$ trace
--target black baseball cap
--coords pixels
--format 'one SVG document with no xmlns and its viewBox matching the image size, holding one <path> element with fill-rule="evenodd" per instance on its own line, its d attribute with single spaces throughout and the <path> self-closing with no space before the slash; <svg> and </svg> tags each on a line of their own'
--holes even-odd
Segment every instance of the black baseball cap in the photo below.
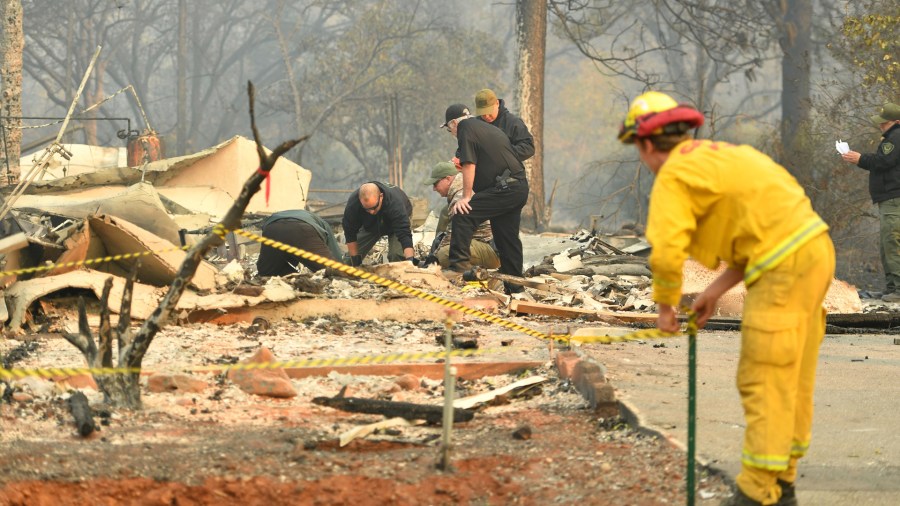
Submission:
<svg viewBox="0 0 900 506">
<path fill-rule="evenodd" d="M 468 109 L 466 105 L 462 104 L 453 104 L 448 107 L 445 112 L 445 122 L 439 128 L 445 128 L 450 121 L 470 114 Z"/>
</svg>

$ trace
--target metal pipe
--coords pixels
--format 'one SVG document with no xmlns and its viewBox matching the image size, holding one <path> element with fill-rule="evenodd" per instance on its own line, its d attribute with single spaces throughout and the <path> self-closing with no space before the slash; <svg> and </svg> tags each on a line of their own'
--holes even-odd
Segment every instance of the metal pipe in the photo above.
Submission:
<svg viewBox="0 0 900 506">
<path fill-rule="evenodd" d="M 54 135 L 36 140 L 29 143 L 21 145 L 21 152 L 26 153 L 44 145 L 50 142 L 55 138 L 55 133 Z M 75 125 L 69 130 L 70 134 L 80 130 L 84 129 L 84 125 Z"/>
<path fill-rule="evenodd" d="M 68 125 L 69 119 L 73 114 L 76 106 L 94 66 L 101 50 L 103 47 L 98 45 L 86 71 L 68 111 L 65 119 L 56 139 L 56 143 L 60 142 Z"/>
<path fill-rule="evenodd" d="M 0 129 L 2 129 L 3 145 L 3 149 L 6 168 L 6 174 L 8 179 L 7 183 L 11 185 L 10 177 L 11 179 L 9 160 L 9 155 L 7 141 L 6 132 L 6 128 L 4 124 L 0 121 Z"/>
<path fill-rule="evenodd" d="M 121 130 L 117 135 L 119 138 L 124 139 L 132 132 L 131 127 L 131 122 L 130 118 L 122 117 L 72 117 L 71 120 L 84 121 L 126 121 L 125 137 L 121 135 Z M 52 120 L 56 122 L 42 126 L 51 126 L 60 123 L 66 119 L 62 117 L 24 116 L 0 116 L 0 119 L 7 120 Z M 9 127 L 1 123 L 5 136 L 5 129 Z M 45 142 L 51 141 L 57 137 L 53 136 Z M 35 128 L 30 126 L 26 128 Z"/>
<path fill-rule="evenodd" d="M 689 369 L 688 388 L 688 431 L 687 474 L 687 506 L 694 506 L 695 502 L 695 466 L 696 444 L 696 380 L 697 358 L 697 348 L 696 339 L 697 335 L 696 314 L 692 314 L 689 319 L 688 326 L 688 365 Z"/>
<path fill-rule="evenodd" d="M 445 321 L 446 332 L 445 333 L 445 345 L 447 353 L 445 358 L 444 379 L 444 406 L 442 424 L 442 436 L 441 455 L 439 468 L 444 471 L 450 471 L 451 436 L 454 414 L 453 400 L 455 393 L 455 384 L 456 368 L 451 366 L 452 338 L 452 331 L 453 321 L 448 317 Z"/>
</svg>

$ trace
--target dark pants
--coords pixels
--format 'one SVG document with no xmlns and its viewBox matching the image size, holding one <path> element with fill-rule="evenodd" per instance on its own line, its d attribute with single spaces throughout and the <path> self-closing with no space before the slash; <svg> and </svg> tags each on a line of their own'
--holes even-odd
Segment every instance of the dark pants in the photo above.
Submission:
<svg viewBox="0 0 900 506">
<path fill-rule="evenodd" d="M 286 218 L 269 223 L 262 231 L 263 236 L 304 250 L 330 259 L 334 259 L 331 252 L 314 227 L 306 222 L 294 219 Z M 302 263 L 311 270 L 316 271 L 325 267 L 319 263 L 303 259 L 295 255 L 262 244 L 257 264 L 258 274 L 262 276 L 283 276 L 296 272 L 295 265 Z"/>
<path fill-rule="evenodd" d="M 521 218 L 521 211 L 527 200 L 529 189 L 527 181 L 511 182 L 506 190 L 494 188 L 477 192 L 470 201 L 471 211 L 467 214 L 457 214 L 453 216 L 449 258 L 451 266 L 458 270 L 462 268 L 468 268 L 470 257 L 470 246 L 474 232 L 479 225 L 486 220 L 490 221 L 494 239 L 500 258 L 500 273 L 521 277 L 523 270 L 523 259 L 522 244 L 519 238 L 519 229 Z"/>
<path fill-rule="evenodd" d="M 900 197 L 878 203 L 880 222 L 880 238 L 879 249 L 886 280 L 886 288 L 885 293 L 892 293 L 900 291 Z"/>
<path fill-rule="evenodd" d="M 387 236 L 388 240 L 388 262 L 394 262 L 401 261 L 405 259 L 402 246 L 398 238 L 393 233 L 393 231 L 384 231 L 380 229 L 376 231 L 370 231 L 362 227 L 357 234 L 357 252 L 361 257 L 365 258 L 371 250 L 378 242 L 381 238 Z"/>
</svg>

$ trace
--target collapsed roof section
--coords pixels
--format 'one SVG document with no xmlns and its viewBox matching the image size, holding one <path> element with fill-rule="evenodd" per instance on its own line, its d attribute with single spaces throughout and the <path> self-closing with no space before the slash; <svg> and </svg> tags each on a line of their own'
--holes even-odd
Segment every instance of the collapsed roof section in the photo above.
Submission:
<svg viewBox="0 0 900 506">
<path fill-rule="evenodd" d="M 83 219 L 103 214 L 124 219 L 165 239 L 174 244 L 179 244 L 179 225 L 175 219 L 173 206 L 165 204 L 156 189 L 148 183 L 140 182 L 127 187 L 118 185 L 102 186 L 68 192 L 64 194 L 24 195 L 19 198 L 13 208 L 20 211 L 34 213 L 49 213 L 75 219 Z M 209 221 L 208 215 L 205 224 Z"/>
<path fill-rule="evenodd" d="M 241 136 L 236 136 L 220 144 L 190 155 L 159 160 L 140 167 L 125 167 L 105 168 L 71 175 L 48 181 L 35 181 L 29 188 L 29 194 L 65 193 L 112 185 L 120 187 L 132 185 L 144 181 L 151 183 L 160 194 L 189 210 L 196 213 L 208 213 L 216 220 L 220 219 L 239 193 L 246 178 L 258 168 L 259 161 L 255 145 L 252 141 Z M 247 213 L 269 213 L 286 209 L 305 209 L 312 173 L 295 163 L 282 157 L 278 161 L 271 173 L 272 181 L 267 205 L 264 190 L 253 197 L 247 209 Z"/>
</svg>

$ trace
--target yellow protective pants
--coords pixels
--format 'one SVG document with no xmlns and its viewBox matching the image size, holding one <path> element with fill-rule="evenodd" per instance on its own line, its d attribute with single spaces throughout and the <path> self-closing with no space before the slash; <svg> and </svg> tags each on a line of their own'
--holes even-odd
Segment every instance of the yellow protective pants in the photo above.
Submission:
<svg viewBox="0 0 900 506">
<path fill-rule="evenodd" d="M 737 383 L 745 413 L 746 427 L 742 456 L 742 469 L 735 480 L 745 495 L 765 505 L 776 503 L 782 494 L 777 479 L 793 483 L 797 475 L 797 460 L 805 454 L 811 438 L 814 384 L 818 355 L 825 328 L 825 311 L 822 304 L 834 275 L 835 257 L 833 245 L 828 234 L 823 233 L 803 246 L 777 266 L 764 274 L 748 288 L 744 306 L 741 349 L 737 375 Z"/>
</svg>

